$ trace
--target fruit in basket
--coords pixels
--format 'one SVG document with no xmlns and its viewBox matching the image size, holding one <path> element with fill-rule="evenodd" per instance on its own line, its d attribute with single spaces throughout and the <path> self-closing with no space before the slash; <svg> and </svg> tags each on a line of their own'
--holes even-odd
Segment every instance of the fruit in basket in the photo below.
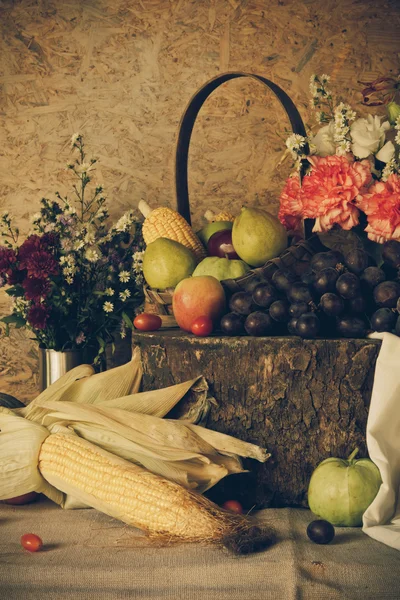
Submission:
<svg viewBox="0 0 400 600">
<path fill-rule="evenodd" d="M 278 218 L 264 210 L 257 208 L 249 208 L 243 207 L 240 214 L 235 219 L 232 231 L 232 239 L 234 248 L 240 258 L 253 267 L 257 267 L 261 266 L 268 260 L 279 256 L 287 246 L 288 243 L 286 230 L 280 222 Z"/>
<path fill-rule="evenodd" d="M 197 235 L 203 244 L 206 246 L 211 236 L 215 233 L 222 230 L 231 230 L 234 224 L 230 221 L 216 221 L 211 223 L 206 224 L 202 229 L 197 232 Z"/>
<path fill-rule="evenodd" d="M 364 458 L 359 460 L 355 459 L 359 449 L 355 449 L 346 460 L 338 458 L 329 458 L 321 462 L 314 471 L 311 477 L 308 490 L 308 500 L 309 506 L 313 513 L 320 517 L 329 521 L 332 525 L 353 527 L 362 525 L 362 516 L 377 494 L 381 484 L 381 476 L 378 468 L 370 459 Z"/>
<path fill-rule="evenodd" d="M 219 222 L 224 221 L 233 223 L 233 222 L 236 217 L 227 211 L 222 211 L 216 214 L 211 211 L 212 210 L 207 210 L 204 215 L 208 222 Z"/>
<path fill-rule="evenodd" d="M 209 239 L 207 245 L 207 251 L 210 256 L 214 256 L 222 258 L 232 259 L 239 260 L 240 258 L 237 253 L 232 243 L 232 232 L 227 229 L 214 233 Z"/>
<path fill-rule="evenodd" d="M 231 260 L 227 258 L 222 258 L 211 256 L 204 259 L 197 266 L 192 275 L 194 276 L 202 276 L 207 275 L 212 276 L 219 280 L 234 279 L 242 276 L 250 271 L 250 267 L 241 260 Z"/>
<path fill-rule="evenodd" d="M 152 210 L 150 206 L 143 200 L 138 203 L 138 208 L 145 218 L 142 228 L 142 236 L 147 246 L 160 238 L 166 238 L 177 242 L 191 250 L 194 254 L 197 262 L 203 259 L 206 255 L 205 249 L 198 237 L 185 219 L 180 214 L 168 207 L 159 207 Z"/>
<path fill-rule="evenodd" d="M 254 303 L 263 308 L 268 308 L 278 297 L 276 290 L 270 283 L 266 282 L 265 283 L 261 283 L 255 287 L 252 295 Z"/>
<path fill-rule="evenodd" d="M 346 254 L 344 263 L 348 270 L 356 274 L 356 275 L 360 275 L 370 264 L 370 258 L 368 254 L 362 249 L 358 248 L 354 248 Z"/>
<path fill-rule="evenodd" d="M 178 242 L 165 238 L 158 238 L 147 246 L 144 254 L 143 263 L 143 272 L 144 278 L 148 285 L 152 288 L 163 290 L 167 288 L 174 287 L 182 280 L 190 276 L 193 272 L 196 266 L 196 259 L 192 251 Z"/>
<path fill-rule="evenodd" d="M 323 269 L 331 267 L 335 268 L 344 262 L 344 257 L 340 252 L 334 251 L 330 251 L 326 252 L 320 252 L 316 254 L 311 258 L 310 265 L 313 271 L 318 272 Z"/>
<path fill-rule="evenodd" d="M 352 299 L 359 295 L 360 291 L 360 280 L 357 275 L 349 272 L 345 272 L 339 277 L 336 282 L 336 290 L 341 297 L 348 300 Z"/>
<path fill-rule="evenodd" d="M 199 276 L 186 278 L 179 282 L 174 291 L 172 301 L 173 312 L 178 325 L 185 331 L 191 332 L 194 321 L 198 318 L 204 316 L 209 317 L 215 325 L 218 322 L 225 311 L 226 303 L 224 290 L 221 284 L 215 277 L 209 276 Z"/>
<path fill-rule="evenodd" d="M 393 240 L 389 240 L 383 244 L 382 253 L 382 257 L 385 262 L 386 263 L 395 268 L 400 268 L 400 242 Z"/>
</svg>

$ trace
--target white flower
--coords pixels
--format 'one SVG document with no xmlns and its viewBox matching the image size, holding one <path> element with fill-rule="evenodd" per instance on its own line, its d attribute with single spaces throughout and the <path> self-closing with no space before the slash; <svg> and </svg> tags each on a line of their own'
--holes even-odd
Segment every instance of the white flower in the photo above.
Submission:
<svg viewBox="0 0 400 600">
<path fill-rule="evenodd" d="M 115 292 L 113 288 L 109 287 L 105 289 L 105 295 L 109 296 L 113 296 Z"/>
<path fill-rule="evenodd" d="M 75 172 L 79 174 L 87 173 L 88 172 L 94 168 L 94 164 L 88 163 L 82 163 L 82 164 L 75 166 Z"/>
<path fill-rule="evenodd" d="M 127 271 L 121 271 L 119 274 L 119 279 L 122 283 L 126 283 L 129 281 L 130 277 L 130 273 Z"/>
<path fill-rule="evenodd" d="M 122 302 L 125 302 L 131 295 L 131 294 L 130 290 L 126 289 L 124 291 L 119 293 L 119 296 Z"/>
<path fill-rule="evenodd" d="M 90 262 L 94 262 L 98 261 L 101 257 L 102 256 L 100 251 L 98 247 L 97 246 L 94 246 L 87 248 L 85 252 L 85 258 Z"/>
<path fill-rule="evenodd" d="M 377 159 L 385 163 L 388 163 L 394 156 L 395 152 L 395 148 L 394 144 L 390 141 L 387 141 L 377 153 L 376 156 Z"/>
<path fill-rule="evenodd" d="M 335 130 L 335 122 L 331 121 L 329 124 L 319 129 L 316 135 L 312 138 L 311 142 L 316 148 L 316 154 L 322 157 L 335 154 L 336 150 L 336 145 L 334 140 Z"/>
<path fill-rule="evenodd" d="M 72 284 L 73 282 L 73 277 L 66 277 L 66 281 L 68 284 Z M 70 302 L 66 302 L 69 304 L 73 301 L 71 300 Z"/>
<path fill-rule="evenodd" d="M 118 232 L 124 232 L 128 231 L 131 227 L 135 219 L 134 214 L 132 210 L 130 210 L 121 217 L 115 225 L 114 229 Z"/>
<path fill-rule="evenodd" d="M 64 210 L 64 214 L 67 215 L 75 215 L 77 211 L 76 211 L 75 207 L 74 207 L 67 205 Z"/>
<path fill-rule="evenodd" d="M 71 138 L 71 148 L 73 148 L 77 141 L 81 138 L 81 134 L 79 133 L 74 133 Z"/>
<path fill-rule="evenodd" d="M 366 158 L 371 154 L 375 154 L 384 143 L 385 137 L 385 133 L 390 127 L 388 120 L 381 124 L 381 117 L 377 116 L 368 115 L 366 119 L 362 118 L 357 119 L 351 126 L 351 132 L 352 142 L 351 149 L 354 155 L 358 158 Z"/>
<path fill-rule="evenodd" d="M 106 301 L 103 305 L 103 310 L 107 313 L 109 313 L 113 311 L 114 310 L 114 306 L 112 302 L 108 301 Z"/>
<path fill-rule="evenodd" d="M 83 240 L 77 240 L 73 245 L 74 250 L 79 250 L 84 247 L 85 244 Z"/>
<path fill-rule="evenodd" d="M 132 269 L 134 273 L 138 274 L 142 272 L 143 268 L 143 265 L 144 251 L 138 251 L 133 254 L 133 256 Z"/>
<path fill-rule="evenodd" d="M 42 213 L 38 212 L 33 215 L 32 214 L 31 221 L 33 223 L 37 223 L 41 218 L 41 214 Z"/>
</svg>

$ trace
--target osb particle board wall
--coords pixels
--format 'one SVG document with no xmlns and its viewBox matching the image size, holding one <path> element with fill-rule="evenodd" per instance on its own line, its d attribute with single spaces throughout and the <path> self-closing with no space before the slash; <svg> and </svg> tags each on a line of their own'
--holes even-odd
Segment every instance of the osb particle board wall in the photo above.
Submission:
<svg viewBox="0 0 400 600">
<path fill-rule="evenodd" d="M 0 99 L 1 141 L 0 210 L 12 210 L 23 232 L 28 233 L 30 216 L 37 210 L 41 196 L 51 197 L 54 191 L 69 192 L 69 179 L 64 167 L 69 158 L 69 139 L 74 132 L 83 132 L 89 153 L 99 159 L 96 177 L 106 188 L 112 215 L 116 216 L 144 198 L 152 205 L 175 203 L 173 178 L 174 148 L 179 120 L 190 97 L 207 79 L 230 69 L 262 74 L 284 88 L 296 103 L 305 121 L 311 123 L 308 93 L 309 76 L 314 72 L 331 74 L 336 89 L 359 109 L 359 82 L 399 71 L 400 6 L 396 0 L 323 0 L 88 0 L 0 1 L 1 48 L 0 73 L 1 94 Z M 279 166 L 287 124 L 278 103 L 256 83 L 237 80 L 216 91 L 203 108 L 195 128 L 190 156 L 190 189 L 193 223 L 200 227 L 205 208 L 239 208 L 242 203 L 257 203 L 276 212 L 278 192 L 291 165 Z M 27 400 L 35 395 L 37 387 L 37 349 L 21 330 L 8 340 L 0 339 L 0 389 Z M 0 312 L 6 314 L 9 302 L 3 293 L 0 298 Z"/>
</svg>

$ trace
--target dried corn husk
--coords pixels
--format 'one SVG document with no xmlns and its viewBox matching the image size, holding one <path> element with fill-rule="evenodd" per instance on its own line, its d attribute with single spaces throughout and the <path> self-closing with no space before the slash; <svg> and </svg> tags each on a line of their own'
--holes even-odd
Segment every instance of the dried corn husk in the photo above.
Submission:
<svg viewBox="0 0 400 600">
<path fill-rule="evenodd" d="M 0 500 L 6 499 L 25 494 L 33 491 L 45 494 L 54 501 L 60 504 L 63 498 L 63 494 L 53 487 L 43 478 L 38 469 L 38 457 L 42 443 L 49 435 L 49 431 L 42 426 L 28 421 L 21 417 L 14 414 L 12 410 L 0 407 Z"/>
</svg>

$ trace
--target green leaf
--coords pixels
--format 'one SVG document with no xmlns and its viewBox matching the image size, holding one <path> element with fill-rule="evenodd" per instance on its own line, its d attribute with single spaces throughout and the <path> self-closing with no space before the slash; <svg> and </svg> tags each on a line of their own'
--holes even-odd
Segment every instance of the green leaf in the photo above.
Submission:
<svg viewBox="0 0 400 600">
<path fill-rule="evenodd" d="M 24 319 L 15 315 L 10 315 L 4 317 L 0 319 L 0 321 L 5 323 L 6 324 L 15 324 L 18 328 L 18 326 L 21 327 L 25 326 L 26 322 Z"/>
<path fill-rule="evenodd" d="M 20 285 L 16 285 L 7 289 L 6 292 L 9 296 L 16 297 L 20 297 L 24 296 L 24 290 L 22 286 Z"/>
<path fill-rule="evenodd" d="M 318 233 L 318 237 L 325 246 L 330 249 L 339 251 L 345 254 L 355 248 L 363 248 L 363 243 L 357 234 L 353 230 L 347 231 L 337 227 L 326 232 L 322 232 Z"/>
<path fill-rule="evenodd" d="M 121 315 L 124 321 L 129 328 L 133 330 L 134 326 L 132 321 L 126 313 L 127 312 L 122 312 L 122 315 Z"/>
</svg>

